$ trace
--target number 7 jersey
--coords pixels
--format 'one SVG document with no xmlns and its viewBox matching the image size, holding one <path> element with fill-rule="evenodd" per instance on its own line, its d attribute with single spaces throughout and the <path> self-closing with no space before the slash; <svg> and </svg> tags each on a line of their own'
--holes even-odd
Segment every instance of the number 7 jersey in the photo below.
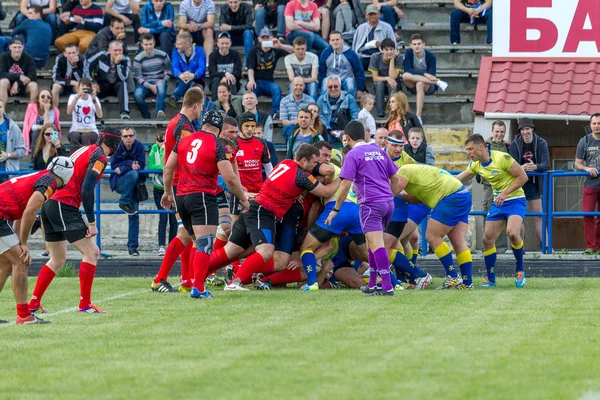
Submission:
<svg viewBox="0 0 600 400">
<path fill-rule="evenodd" d="M 172 151 L 178 154 L 178 162 L 177 169 L 179 173 L 179 180 L 177 188 L 177 196 L 182 196 L 193 193 L 204 193 L 216 195 L 219 190 L 218 183 L 218 177 L 219 171 L 217 165 L 220 161 L 229 160 L 231 156 L 222 143 L 218 141 L 213 134 L 200 131 L 198 131 L 186 137 L 181 138 Z"/>
</svg>

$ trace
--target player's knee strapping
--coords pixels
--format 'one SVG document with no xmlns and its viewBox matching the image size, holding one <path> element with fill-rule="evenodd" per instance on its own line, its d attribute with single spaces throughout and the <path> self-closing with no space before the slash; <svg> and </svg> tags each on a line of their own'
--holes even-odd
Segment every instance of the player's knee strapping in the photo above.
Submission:
<svg viewBox="0 0 600 400">
<path fill-rule="evenodd" d="M 495 247 L 484 251 L 484 259 L 487 273 L 487 277 L 488 281 L 495 283 L 496 276 L 495 271 L 495 267 L 497 256 L 497 251 Z"/>
<path fill-rule="evenodd" d="M 219 215 L 218 222 L 219 225 L 230 225 L 231 223 L 231 215 L 229 214 L 222 214 L 224 215 Z"/>
<path fill-rule="evenodd" d="M 196 245 L 197 247 L 196 252 L 202 252 L 207 254 L 210 255 L 213 249 L 214 244 L 215 240 L 215 236 L 211 234 L 208 234 L 196 239 Z"/>
<path fill-rule="evenodd" d="M 468 285 L 472 284 L 472 255 L 468 249 L 457 255 L 457 262 L 460 268 L 463 281 L 464 284 L 468 286 Z"/>
</svg>

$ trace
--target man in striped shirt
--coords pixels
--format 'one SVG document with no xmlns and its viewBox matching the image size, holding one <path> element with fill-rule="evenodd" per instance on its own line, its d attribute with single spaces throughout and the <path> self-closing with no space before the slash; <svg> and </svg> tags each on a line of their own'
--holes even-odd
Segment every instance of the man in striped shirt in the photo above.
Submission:
<svg viewBox="0 0 600 400">
<path fill-rule="evenodd" d="M 80 4 L 75 7 L 70 13 L 61 13 L 60 18 L 65 27 L 65 31 L 71 31 L 56 39 L 55 45 L 59 52 L 63 52 L 67 44 L 73 44 L 78 45 L 80 54 L 84 54 L 88 46 L 96 34 L 103 26 L 103 9 L 97 5 L 92 3 L 92 0 L 80 0 Z"/>
<path fill-rule="evenodd" d="M 207 61 L 214 48 L 214 28 L 216 21 L 216 8 L 213 0 L 183 0 L 179 7 L 179 14 L 178 27 L 182 30 L 189 31 L 196 46 L 203 46 Z"/>
<path fill-rule="evenodd" d="M 165 101 L 167 90 L 167 82 L 170 77 L 171 63 L 168 55 L 164 52 L 155 48 L 155 41 L 154 36 L 150 33 L 144 33 L 141 38 L 143 51 L 135 57 L 133 67 L 134 77 L 137 83 L 137 86 L 134 92 L 134 98 L 137 105 L 143 118 L 150 119 L 150 113 L 144 98 L 151 93 L 157 96 L 156 103 L 156 119 L 165 120 Z"/>
</svg>

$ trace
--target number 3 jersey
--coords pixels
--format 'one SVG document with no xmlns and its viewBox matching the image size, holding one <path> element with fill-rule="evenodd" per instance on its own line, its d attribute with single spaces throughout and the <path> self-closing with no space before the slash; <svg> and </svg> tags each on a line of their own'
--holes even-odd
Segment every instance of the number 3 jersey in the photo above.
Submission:
<svg viewBox="0 0 600 400">
<path fill-rule="evenodd" d="M 314 176 L 306 172 L 293 160 L 284 160 L 277 165 L 268 176 L 257 196 L 255 197 L 255 201 L 265 209 L 273 213 L 280 221 L 293 204 L 298 196 L 305 190 L 310 191 L 316 188 L 319 183 Z"/>
<path fill-rule="evenodd" d="M 263 185 L 262 164 L 266 164 L 271 162 L 268 147 L 264 139 L 253 137 L 249 139 L 237 138 L 238 148 L 236 156 L 241 183 L 244 188 L 249 192 L 254 193 L 258 193 Z"/>
<path fill-rule="evenodd" d="M 173 149 L 174 153 L 178 154 L 178 162 L 177 169 L 179 172 L 179 180 L 177 188 L 177 196 L 182 196 L 193 193 L 204 193 L 215 195 L 219 192 L 218 181 L 218 177 L 219 171 L 217 165 L 220 161 L 229 160 L 231 155 L 223 144 L 217 140 L 214 134 L 198 131 L 186 137 L 182 137 Z"/>
<path fill-rule="evenodd" d="M 46 200 L 51 197 L 57 188 L 56 182 L 49 170 L 42 171 L 14 178 L 0 185 L 0 203 L 3 205 L 0 208 L 0 217 L 10 221 L 20 220 L 27 205 L 29 200 L 34 192 L 39 192 L 44 196 Z"/>
</svg>

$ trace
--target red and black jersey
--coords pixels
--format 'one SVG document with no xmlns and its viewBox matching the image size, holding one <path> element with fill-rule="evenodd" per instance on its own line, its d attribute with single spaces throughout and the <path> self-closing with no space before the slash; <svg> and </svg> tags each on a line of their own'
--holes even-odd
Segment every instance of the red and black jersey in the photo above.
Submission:
<svg viewBox="0 0 600 400">
<path fill-rule="evenodd" d="M 165 133 L 165 165 L 169 156 L 179 140 L 184 137 L 188 136 L 195 131 L 193 125 L 184 114 L 179 113 L 174 117 L 172 118 L 167 126 Z M 177 186 L 178 184 L 179 174 L 176 168 L 174 173 L 173 186 Z"/>
<path fill-rule="evenodd" d="M 263 185 L 262 164 L 270 163 L 270 154 L 265 140 L 260 138 L 254 137 L 247 139 L 240 137 L 238 139 L 238 150 L 236 154 L 236 158 L 242 186 L 249 192 L 254 193 L 258 193 Z"/>
<path fill-rule="evenodd" d="M 64 188 L 55 194 L 52 199 L 62 203 L 76 208 L 80 207 L 82 200 L 82 188 L 85 177 L 89 171 L 95 172 L 98 176 L 96 183 L 100 181 L 103 172 L 108 162 L 103 150 L 99 145 L 90 145 L 81 148 L 69 156 L 74 164 L 74 172 L 72 177 Z"/>
<path fill-rule="evenodd" d="M 178 156 L 178 163 L 177 168 L 180 174 L 180 181 L 177 187 L 177 196 L 182 196 L 193 193 L 205 193 L 215 195 L 219 192 L 218 181 L 218 177 L 219 171 L 217 165 L 220 161 L 229 160 L 230 156 L 225 147 L 213 134 L 199 131 L 186 137 L 182 137 L 173 150 Z"/>
<path fill-rule="evenodd" d="M 44 170 L 38 172 L 13 178 L 0 185 L 0 217 L 10 221 L 15 221 L 21 219 L 28 202 L 34 192 L 39 192 L 48 200 L 54 193 L 57 189 L 56 181 L 49 170 Z"/>
<path fill-rule="evenodd" d="M 317 187 L 318 181 L 310 174 L 306 172 L 293 160 L 284 160 L 278 164 L 269 175 L 255 199 L 257 203 L 267 210 L 275 214 L 278 219 L 282 219 L 285 214 L 293 204 L 298 196 L 305 190 L 310 191 Z"/>
</svg>

